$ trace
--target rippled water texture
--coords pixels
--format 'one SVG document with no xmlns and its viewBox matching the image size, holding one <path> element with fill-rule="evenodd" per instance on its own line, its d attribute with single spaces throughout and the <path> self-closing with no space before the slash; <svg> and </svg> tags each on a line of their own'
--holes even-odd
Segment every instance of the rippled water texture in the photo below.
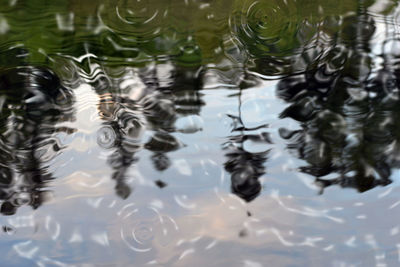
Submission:
<svg viewBox="0 0 400 267">
<path fill-rule="evenodd" d="M 250 267 L 273 266 L 400 266 L 400 131 L 400 8 L 397 1 L 379 0 L 97 0 L 88 1 L 67 0 L 0 0 L 0 266 L 231 266 Z"/>
</svg>

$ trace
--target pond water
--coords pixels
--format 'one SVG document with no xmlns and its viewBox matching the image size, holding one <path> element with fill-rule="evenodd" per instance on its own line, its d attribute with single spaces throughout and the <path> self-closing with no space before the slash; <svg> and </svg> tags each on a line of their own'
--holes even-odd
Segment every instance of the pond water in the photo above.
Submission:
<svg viewBox="0 0 400 267">
<path fill-rule="evenodd" d="M 400 8 L 397 1 L 384 0 L 88 0 L 0 0 L 0 248 L 1 266 L 396 266 L 400 265 L 400 129 Z"/>
</svg>

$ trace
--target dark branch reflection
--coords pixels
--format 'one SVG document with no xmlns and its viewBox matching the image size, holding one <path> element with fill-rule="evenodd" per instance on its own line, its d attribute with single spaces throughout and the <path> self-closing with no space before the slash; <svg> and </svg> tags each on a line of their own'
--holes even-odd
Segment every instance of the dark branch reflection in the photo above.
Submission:
<svg viewBox="0 0 400 267">
<path fill-rule="evenodd" d="M 46 183 L 55 178 L 48 170 L 46 162 L 52 159 L 63 149 L 58 140 L 54 135 L 58 132 L 70 133 L 74 130 L 63 127 L 57 127 L 56 123 L 72 119 L 72 111 L 73 97 L 71 92 L 62 86 L 58 77 L 50 70 L 37 67 L 18 67 L 4 70 L 0 72 L 0 132 L 0 197 L 2 201 L 0 212 L 5 215 L 13 215 L 19 206 L 28 205 L 36 209 L 49 197 L 51 192 L 46 187 Z"/>
<path fill-rule="evenodd" d="M 247 202 L 254 200 L 260 193 L 262 189 L 262 186 L 259 179 L 265 172 L 265 163 L 268 159 L 269 150 L 265 150 L 260 152 L 246 151 L 244 144 L 247 141 L 265 144 L 272 144 L 272 143 L 269 133 L 265 131 L 266 125 L 262 125 L 249 129 L 244 126 L 240 113 L 241 93 L 238 94 L 239 102 L 239 116 L 228 115 L 232 120 L 232 131 L 234 134 L 230 136 L 227 142 L 223 144 L 223 148 L 226 152 L 227 160 L 224 165 L 225 169 L 231 176 L 231 188 L 232 192 Z"/>
</svg>

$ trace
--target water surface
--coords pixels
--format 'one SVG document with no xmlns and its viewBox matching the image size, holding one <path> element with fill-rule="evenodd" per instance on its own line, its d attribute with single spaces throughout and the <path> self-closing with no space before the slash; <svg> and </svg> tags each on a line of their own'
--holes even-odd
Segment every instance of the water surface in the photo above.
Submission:
<svg viewBox="0 0 400 267">
<path fill-rule="evenodd" d="M 122 0 L 70 1 L 2 0 L 0 6 L 0 221 L 2 228 L 0 250 L 3 266 L 363 266 L 398 266 L 400 257 L 399 224 L 400 134 L 400 65 L 399 7 L 397 1 L 221 0 Z"/>
</svg>

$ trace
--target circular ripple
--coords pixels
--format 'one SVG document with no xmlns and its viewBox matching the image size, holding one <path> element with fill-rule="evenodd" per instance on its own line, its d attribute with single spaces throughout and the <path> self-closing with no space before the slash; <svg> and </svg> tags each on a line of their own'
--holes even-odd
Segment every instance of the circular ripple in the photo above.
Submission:
<svg viewBox="0 0 400 267">
<path fill-rule="evenodd" d="M 165 1 L 147 0 L 126 1 L 120 0 L 115 5 L 115 1 L 108 1 L 105 8 L 103 10 L 102 18 L 106 25 L 110 27 L 113 31 L 124 34 L 129 34 L 130 38 L 140 38 L 144 42 L 150 38 L 154 37 L 160 34 L 161 28 L 165 22 L 164 14 L 167 9 Z"/>
<path fill-rule="evenodd" d="M 275 2 L 247 0 L 248 1 L 240 1 L 241 5 L 237 6 L 234 14 L 231 18 L 231 24 L 235 33 L 241 42 L 248 48 L 250 53 L 254 55 L 270 55 L 279 54 L 282 52 L 293 49 L 295 44 L 295 38 L 298 25 L 293 19 L 294 16 L 290 16 L 296 9 L 294 1 L 279 1 Z"/>
<path fill-rule="evenodd" d="M 98 132 L 97 133 L 97 143 L 103 148 L 108 149 L 113 147 L 116 141 L 116 136 L 115 132 L 113 128 L 109 126 L 105 126 L 101 128 L 100 128 Z"/>
<path fill-rule="evenodd" d="M 165 247 L 172 243 L 176 238 L 178 230 L 178 227 L 175 221 L 170 217 L 161 213 L 156 207 L 152 206 L 141 208 L 132 203 L 123 207 L 117 214 L 121 223 L 120 236 L 127 247 L 136 252 L 148 252 L 157 247 Z"/>
</svg>

